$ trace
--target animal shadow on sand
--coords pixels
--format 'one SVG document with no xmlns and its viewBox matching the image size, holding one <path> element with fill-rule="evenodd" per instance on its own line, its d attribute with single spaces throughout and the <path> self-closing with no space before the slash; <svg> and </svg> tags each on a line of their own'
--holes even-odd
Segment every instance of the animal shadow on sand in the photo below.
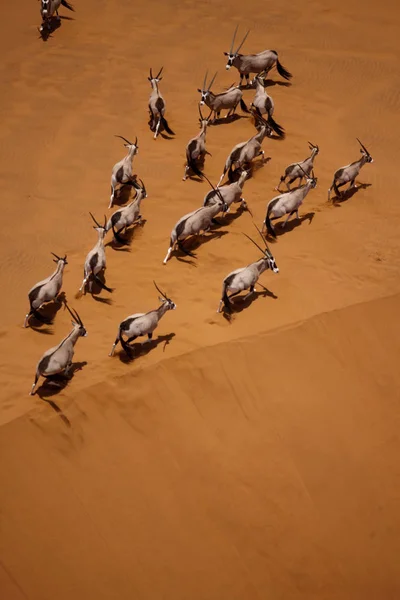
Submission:
<svg viewBox="0 0 400 600">
<path fill-rule="evenodd" d="M 77 371 L 81 371 L 88 362 L 85 361 L 81 362 L 74 362 L 68 376 L 60 374 L 48 377 L 41 384 L 36 391 L 35 395 L 37 395 L 51 407 L 60 417 L 66 425 L 71 426 L 70 422 L 64 414 L 62 410 L 51 398 L 57 395 L 67 387 Z"/>
<path fill-rule="evenodd" d="M 309 221 L 310 226 L 315 215 L 315 212 L 310 212 L 300 216 L 299 220 L 294 216 L 283 228 L 284 219 L 274 225 L 275 233 L 277 237 L 279 237 L 293 230 L 302 225 L 303 221 Z M 268 234 L 269 241 L 276 241 L 274 237 Z"/>
<path fill-rule="evenodd" d="M 124 349 L 120 349 L 119 354 L 119 358 L 123 363 L 128 364 L 132 362 L 137 359 L 146 355 L 157 347 L 161 344 L 163 344 L 163 353 L 166 347 L 175 336 L 176 334 L 172 332 L 168 334 L 159 336 L 151 340 L 146 341 L 142 343 L 140 342 L 130 344 L 129 346 L 131 350 L 129 356 Z"/>
<path fill-rule="evenodd" d="M 178 248 L 174 249 L 174 253 L 178 261 L 187 263 L 193 266 L 197 266 L 193 260 L 189 260 L 194 258 L 197 259 L 197 255 L 193 251 L 215 239 L 218 239 L 228 234 L 228 231 L 212 231 L 214 232 L 201 234 L 184 241 L 182 245 L 185 248 L 186 252 Z M 213 227 L 221 227 L 224 225 L 217 220 Z"/>
<path fill-rule="evenodd" d="M 120 185 L 115 191 L 114 199 L 113 201 L 113 205 L 110 209 L 114 210 L 114 207 L 121 207 L 131 202 L 134 198 L 134 194 L 133 196 L 131 191 L 135 189 L 133 185 L 128 183 Z"/>
<path fill-rule="evenodd" d="M 51 335 L 55 332 L 51 328 L 49 329 L 48 327 L 52 325 L 58 312 L 62 307 L 66 299 L 65 293 L 62 292 L 58 295 L 57 300 L 48 303 L 38 312 L 41 316 L 42 320 L 37 319 L 34 315 L 31 315 L 29 322 L 29 327 L 35 331 L 45 335 Z M 47 326 L 47 330 L 45 327 Z"/>
<path fill-rule="evenodd" d="M 122 234 L 121 232 L 119 235 L 124 242 L 123 244 L 114 239 L 114 238 L 105 245 L 106 247 L 110 246 L 114 250 L 118 252 L 131 252 L 130 246 L 135 239 L 139 239 L 142 233 L 142 229 L 146 223 L 146 219 L 142 219 L 141 224 L 138 223 L 128 229 L 126 233 Z"/>
<path fill-rule="evenodd" d="M 203 183 L 204 180 L 196 174 L 189 168 L 189 170 L 187 174 L 187 179 L 199 183 Z M 205 163 L 205 155 L 201 155 L 196 161 L 196 167 L 202 172 L 204 171 Z M 185 169 L 186 165 L 186 160 L 184 166 L 183 164 L 183 169 Z"/>
<path fill-rule="evenodd" d="M 62 20 L 72 21 L 75 20 L 73 17 L 65 16 L 59 16 L 58 18 L 55 16 L 53 16 L 48 19 L 47 25 L 42 31 L 38 28 L 39 33 L 39 37 L 43 42 L 47 42 L 48 40 L 57 29 L 61 27 L 62 23 Z M 44 23 L 41 24 L 44 25 Z"/>
<path fill-rule="evenodd" d="M 102 287 L 94 280 L 92 280 L 87 283 L 86 290 L 86 295 L 91 295 L 94 300 L 101 303 L 108 305 L 112 305 L 112 298 L 108 297 L 111 292 L 102 289 Z M 104 284 L 106 283 L 105 278 L 104 272 L 102 271 L 97 274 L 97 278 Z M 83 295 L 78 292 L 76 295 L 76 298 L 79 298 Z M 105 296 L 100 296 L 101 293 L 105 294 Z M 109 288 L 112 290 L 113 292 L 113 288 Z"/>
<path fill-rule="evenodd" d="M 357 183 L 357 187 L 353 187 L 342 192 L 340 197 L 336 196 L 331 199 L 332 206 L 340 207 L 341 204 L 347 201 L 353 197 L 361 189 L 365 189 L 371 186 L 373 184 L 365 183 Z"/>
<path fill-rule="evenodd" d="M 224 306 L 222 312 L 224 317 L 228 322 L 232 322 L 234 315 L 239 313 L 248 308 L 260 297 L 269 297 L 273 299 L 278 299 L 278 297 L 271 291 L 258 282 L 256 285 L 259 287 L 263 288 L 263 291 L 258 291 L 254 293 L 246 299 L 246 294 L 239 296 L 239 295 L 232 298 L 230 306 L 231 308 L 229 312 Z"/>
<path fill-rule="evenodd" d="M 244 115 L 240 115 L 235 113 L 229 116 L 216 118 L 214 121 L 210 122 L 210 126 L 218 126 L 232 123 L 239 120 L 243 119 L 247 119 L 250 118 Z"/>
</svg>

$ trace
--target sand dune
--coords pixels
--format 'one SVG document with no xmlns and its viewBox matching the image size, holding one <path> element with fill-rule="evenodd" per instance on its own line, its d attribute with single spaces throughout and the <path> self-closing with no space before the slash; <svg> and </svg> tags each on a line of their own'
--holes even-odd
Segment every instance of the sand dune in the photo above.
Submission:
<svg viewBox="0 0 400 600">
<path fill-rule="evenodd" d="M 274 7 L 258 3 L 134 2 L 87 0 L 71 15 L 45 44 L 37 39 L 38 3 L 24 1 L 8 8 L 1 25 L 0 176 L 3 198 L 0 400 L 1 487 L 0 584 L 6 598 L 219 598 L 398 598 L 400 583 L 396 568 L 399 540 L 397 405 L 398 393 L 399 211 L 396 193 L 399 96 L 397 6 L 388 0 L 378 7 L 371 0 L 297 4 L 285 0 Z M 307 139 L 321 145 L 316 162 L 317 188 L 306 198 L 300 223 L 296 222 L 271 246 L 281 273 L 266 273 L 260 281 L 272 294 L 259 295 L 229 322 L 215 313 L 226 273 L 255 259 L 258 253 L 242 234 L 255 234 L 249 213 L 234 214 L 197 248 L 195 265 L 173 258 L 163 267 L 171 229 L 178 218 L 201 204 L 209 184 L 183 180 L 185 144 L 198 131 L 197 92 L 206 71 L 217 72 L 216 90 L 238 81 L 237 72 L 226 72 L 224 55 L 236 23 L 242 33 L 252 28 L 244 50 L 278 49 L 281 62 L 294 74 L 291 87 L 272 72 L 275 119 L 287 129 L 285 141 L 265 140 L 264 149 L 271 160 L 245 184 L 244 195 L 259 226 L 286 164 L 307 157 Z M 75 300 L 86 254 L 95 242 L 89 210 L 101 219 L 108 209 L 110 169 L 125 151 L 115 134 L 140 138 L 135 170 L 145 181 L 149 196 L 143 203 L 144 226 L 135 232 L 127 252 L 107 247 L 107 281 L 116 291 Z M 70 330 L 70 319 L 60 309 L 51 328 L 22 329 L 29 287 L 52 272 L 51 252 L 69 255 L 63 290 L 81 316 L 90 334 L 75 347 L 78 369 L 69 385 L 58 393 L 45 386 L 34 399 L 28 396 L 38 358 Z M 179 306 L 160 323 L 158 340 L 133 363 L 108 356 L 119 322 L 130 313 L 151 309 L 158 303 L 153 278 Z M 216 183 L 230 149 L 255 131 L 247 118 L 209 128 L 205 173 Z M 358 157 L 357 136 L 366 144 L 376 162 L 363 168 L 359 179 L 364 185 L 348 201 L 332 205 L 325 201 L 334 170 Z M 174 140 L 153 140 L 147 124 L 148 71 L 165 65 L 162 87 Z M 250 104 L 254 92 L 245 90 L 245 101 Z"/>
</svg>

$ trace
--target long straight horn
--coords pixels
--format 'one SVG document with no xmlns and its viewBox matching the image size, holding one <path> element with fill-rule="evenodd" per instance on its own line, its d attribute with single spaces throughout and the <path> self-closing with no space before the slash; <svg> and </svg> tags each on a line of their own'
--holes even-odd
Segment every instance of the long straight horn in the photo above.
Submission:
<svg viewBox="0 0 400 600">
<path fill-rule="evenodd" d="M 358 138 L 356 138 L 360 145 L 367 154 L 369 155 L 369 153 L 365 146 L 364 146 Z"/>
<path fill-rule="evenodd" d="M 166 299 L 167 299 L 167 298 L 166 294 L 162 292 L 154 280 L 153 281 L 153 282 L 158 292 Z"/>
<path fill-rule="evenodd" d="M 198 109 L 200 117 L 200 120 L 203 121 L 204 119 L 204 118 L 201 111 L 200 102 L 198 105 Z"/>
<path fill-rule="evenodd" d="M 205 90 L 206 90 L 206 84 L 208 73 L 208 69 L 205 74 L 203 85 L 202 89 Z"/>
<path fill-rule="evenodd" d="M 50 253 L 58 260 L 62 260 L 59 256 L 52 252 Z"/>
<path fill-rule="evenodd" d="M 162 66 L 156 77 L 157 80 L 160 76 L 163 70 L 163 66 Z"/>
<path fill-rule="evenodd" d="M 216 71 L 209 85 L 208 86 L 207 91 L 211 91 L 210 90 L 214 82 L 217 75 L 217 73 Z"/>
<path fill-rule="evenodd" d="M 135 143 L 134 144 L 137 148 L 137 145 L 138 139 L 136 135 L 135 139 Z"/>
<path fill-rule="evenodd" d="M 82 320 L 80 318 L 78 314 L 74 308 L 72 311 L 68 305 L 67 301 L 65 299 L 64 303 L 65 309 L 66 307 L 71 316 L 77 324 L 83 326 Z"/>
<path fill-rule="evenodd" d="M 248 30 L 241 43 L 237 49 L 235 53 L 236 54 L 240 53 L 239 52 L 239 51 L 243 45 L 246 40 L 248 35 L 250 32 L 250 30 Z"/>
<path fill-rule="evenodd" d="M 115 137 L 118 137 L 122 139 L 127 143 L 130 145 L 132 145 L 132 142 L 131 142 L 124 137 L 120 135 L 115 135 Z"/>
<path fill-rule="evenodd" d="M 95 222 L 96 226 L 101 228 L 102 227 L 97 221 L 91 212 L 89 212 L 90 215 L 94 222 Z"/>
<path fill-rule="evenodd" d="M 150 68 L 150 79 L 153 79 L 152 68 Z"/>
<path fill-rule="evenodd" d="M 301 170 L 306 178 L 309 178 L 309 176 L 301 166 L 301 165 L 297 163 L 297 165 Z"/>
<path fill-rule="evenodd" d="M 265 251 L 249 236 L 245 233 L 242 235 L 244 235 L 258 248 L 263 255 L 265 255 Z"/>
<path fill-rule="evenodd" d="M 233 48 L 235 41 L 236 36 L 238 28 L 238 24 L 235 29 L 231 45 L 230 52 L 228 53 L 232 54 Z"/>
<path fill-rule="evenodd" d="M 204 177 L 209 184 L 213 190 L 218 196 L 223 203 L 225 202 L 223 198 L 221 193 L 217 187 L 216 189 L 208 178 L 204 173 L 201 173 L 201 176 Z"/>
<path fill-rule="evenodd" d="M 308 143 L 312 148 L 316 148 L 317 146 L 311 142 L 309 140 Z"/>
<path fill-rule="evenodd" d="M 266 249 L 269 255 L 272 256 L 272 254 L 269 248 L 267 241 L 265 237 L 258 227 L 255 223 L 253 223 L 258 232 L 266 247 Z"/>
</svg>

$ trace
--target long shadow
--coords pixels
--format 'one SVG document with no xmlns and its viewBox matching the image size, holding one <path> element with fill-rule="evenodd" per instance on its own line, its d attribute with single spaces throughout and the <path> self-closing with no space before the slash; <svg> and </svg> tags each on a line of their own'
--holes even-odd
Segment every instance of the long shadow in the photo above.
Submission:
<svg viewBox="0 0 400 600">
<path fill-rule="evenodd" d="M 184 241 L 185 249 L 190 251 L 197 250 L 201 246 L 203 246 L 208 243 L 215 239 L 218 239 L 228 234 L 228 231 L 212 231 L 211 233 L 207 233 L 202 235 L 194 236 L 185 242 Z M 212 226 L 214 228 L 223 227 L 223 224 L 217 222 L 217 224 Z"/>
<path fill-rule="evenodd" d="M 221 117 L 217 119 L 215 119 L 211 124 L 210 122 L 210 126 L 217 126 L 229 124 L 242 119 L 247 119 L 250 117 L 246 116 L 235 113 L 227 117 Z"/>
<path fill-rule="evenodd" d="M 221 217 L 217 217 L 217 220 L 221 221 L 220 227 L 221 226 L 226 226 L 230 224 L 240 217 L 243 213 L 248 212 L 251 216 L 251 212 L 248 207 L 241 204 L 238 205 L 235 211 L 232 211 L 233 206 L 236 206 L 232 203 L 230 212 L 225 214 L 226 215 Z"/>
<path fill-rule="evenodd" d="M 341 196 L 337 196 L 333 197 L 331 201 L 334 206 L 338 207 L 343 203 L 347 201 L 352 198 L 355 194 L 357 194 L 360 189 L 365 189 L 371 186 L 373 184 L 367 183 L 359 183 L 358 182 L 357 187 L 353 187 L 342 192 Z"/>
<path fill-rule="evenodd" d="M 196 175 L 190 168 L 187 175 L 187 179 L 200 183 L 204 180 L 197 175 Z M 201 155 L 195 162 L 196 165 L 198 169 L 202 172 L 204 171 L 205 161 L 205 155 Z M 183 167 L 185 170 L 186 161 Z"/>
<path fill-rule="evenodd" d="M 134 186 L 128 183 L 121 184 L 115 191 L 112 209 L 113 211 L 115 206 L 120 207 L 127 204 L 133 200 L 134 194 L 132 196 L 132 190 L 135 190 Z"/>
<path fill-rule="evenodd" d="M 51 376 L 45 379 L 41 385 L 37 388 L 36 394 L 43 400 L 48 402 L 57 413 L 59 411 L 54 407 L 48 399 L 58 394 L 67 387 L 77 371 L 81 371 L 87 364 L 86 360 L 82 362 L 73 363 L 72 367 L 68 376 L 58 375 Z"/>
<path fill-rule="evenodd" d="M 110 246 L 114 250 L 120 252 L 131 252 L 130 246 L 135 238 L 140 238 L 142 231 L 143 226 L 148 222 L 143 218 L 140 224 L 135 224 L 128 229 L 126 233 L 119 235 L 125 243 L 122 244 L 113 238 L 105 245 L 106 247 Z"/>
<path fill-rule="evenodd" d="M 269 297 L 275 299 L 279 298 L 271 291 L 261 284 L 257 283 L 256 285 L 263 288 L 263 291 L 256 292 L 250 296 L 246 300 L 244 296 L 237 296 L 231 299 L 231 310 L 229 311 L 224 307 L 222 313 L 225 319 L 229 321 L 229 322 L 233 319 L 234 315 L 239 313 L 248 308 L 260 297 Z"/>
<path fill-rule="evenodd" d="M 281 222 L 275 224 L 274 228 L 277 238 L 293 230 L 302 225 L 303 222 L 308 220 L 310 226 L 315 215 L 315 212 L 310 212 L 300 216 L 299 220 L 295 216 L 291 218 L 291 220 L 283 227 L 284 220 L 280 221 Z M 275 239 L 271 236 L 266 236 L 273 241 Z"/>
<path fill-rule="evenodd" d="M 38 311 L 44 321 L 39 320 L 32 314 L 29 320 L 29 324 L 30 328 L 38 332 L 45 334 L 53 334 L 53 330 L 43 329 L 43 327 L 50 326 L 54 323 L 55 318 L 58 312 L 62 307 L 66 297 L 64 292 L 61 292 L 58 296 L 57 300 L 48 303 L 39 311 Z"/>
<path fill-rule="evenodd" d="M 139 358 L 144 356 L 164 342 L 163 351 L 164 352 L 166 347 L 175 336 L 175 333 L 169 333 L 169 334 L 161 336 L 143 343 L 132 343 L 130 346 L 131 350 L 131 354 L 129 355 L 122 349 L 119 353 L 119 358 L 123 363 L 128 364 Z"/>
<path fill-rule="evenodd" d="M 265 87 L 279 86 L 284 87 L 291 87 L 292 85 L 292 83 L 288 81 L 277 80 L 267 79 L 265 83 Z"/>
</svg>

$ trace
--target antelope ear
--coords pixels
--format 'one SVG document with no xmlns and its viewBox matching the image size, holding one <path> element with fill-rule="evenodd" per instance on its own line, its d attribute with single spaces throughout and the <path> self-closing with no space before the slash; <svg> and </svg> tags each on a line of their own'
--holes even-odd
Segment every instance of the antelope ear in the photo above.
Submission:
<svg viewBox="0 0 400 600">
<path fill-rule="evenodd" d="M 197 91 L 200 93 L 202 93 L 202 90 L 198 88 Z"/>
<path fill-rule="evenodd" d="M 229 56 L 229 53 L 226 52 L 222 53 L 226 56 Z"/>
</svg>

